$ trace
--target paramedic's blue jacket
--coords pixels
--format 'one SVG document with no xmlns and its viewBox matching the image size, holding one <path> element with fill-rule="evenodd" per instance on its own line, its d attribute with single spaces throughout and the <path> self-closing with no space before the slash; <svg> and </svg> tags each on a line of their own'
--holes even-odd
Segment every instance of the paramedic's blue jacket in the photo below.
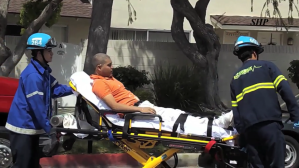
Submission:
<svg viewBox="0 0 299 168">
<path fill-rule="evenodd" d="M 54 77 L 50 75 L 51 71 L 50 67 L 44 68 L 35 60 L 31 58 L 31 61 L 21 74 L 19 80 L 19 85 L 15 94 L 8 116 L 7 122 L 5 127 L 9 130 L 17 133 L 31 135 L 47 133 L 49 135 L 51 128 L 49 121 L 51 114 L 52 109 L 51 104 L 51 98 L 63 97 L 72 94 L 72 89 L 68 86 L 59 84 Z"/>
<path fill-rule="evenodd" d="M 293 94 L 289 84 L 286 78 L 282 74 L 278 68 L 271 62 L 260 60 L 249 60 L 244 62 L 243 66 L 235 73 L 230 85 L 234 120 L 235 126 L 238 132 L 241 133 L 251 126 L 258 123 L 265 121 L 276 121 L 282 124 L 282 114 L 278 98 L 276 92 L 278 92 L 286 103 L 288 111 L 290 112 L 291 120 L 294 121 L 299 121 L 299 107 Z"/>
</svg>

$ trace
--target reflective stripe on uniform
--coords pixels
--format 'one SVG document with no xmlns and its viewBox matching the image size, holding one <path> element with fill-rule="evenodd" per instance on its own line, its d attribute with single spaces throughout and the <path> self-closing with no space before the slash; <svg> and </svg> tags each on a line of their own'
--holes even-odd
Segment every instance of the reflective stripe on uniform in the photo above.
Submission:
<svg viewBox="0 0 299 168">
<path fill-rule="evenodd" d="M 43 134 L 46 132 L 42 129 L 38 130 L 30 129 L 20 128 L 12 125 L 8 123 L 6 123 L 5 128 L 6 128 L 11 131 L 14 132 L 21 134 L 34 135 L 39 134 Z"/>
<path fill-rule="evenodd" d="M 263 83 L 258 83 L 245 88 L 242 91 L 242 93 L 238 94 L 236 97 L 237 102 L 241 101 L 243 98 L 245 94 L 255 91 L 259 89 L 274 89 L 274 84 L 270 82 L 267 82 Z"/>
<path fill-rule="evenodd" d="M 274 81 L 275 82 L 273 82 L 276 89 L 277 89 L 278 86 L 282 80 L 286 80 L 287 82 L 287 80 L 283 75 L 279 75 Z"/>
<path fill-rule="evenodd" d="M 44 95 L 44 93 L 43 92 L 35 91 L 31 93 L 26 95 L 27 99 L 28 98 L 38 94 L 39 95 Z"/>
<path fill-rule="evenodd" d="M 237 101 L 231 101 L 232 105 L 232 107 L 237 107 L 238 106 Z"/>
<path fill-rule="evenodd" d="M 57 82 L 57 80 L 55 80 L 51 85 L 51 89 Z"/>
</svg>

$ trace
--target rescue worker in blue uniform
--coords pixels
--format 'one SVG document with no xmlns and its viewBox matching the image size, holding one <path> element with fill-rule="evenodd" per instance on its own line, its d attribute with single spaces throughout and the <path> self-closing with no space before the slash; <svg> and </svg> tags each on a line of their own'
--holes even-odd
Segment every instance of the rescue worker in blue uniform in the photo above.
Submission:
<svg viewBox="0 0 299 168">
<path fill-rule="evenodd" d="M 298 124 L 299 118 L 299 107 L 295 99 L 295 97 L 286 78 L 282 74 L 280 70 L 271 62 L 258 59 L 260 54 L 264 51 L 263 47 L 252 37 L 244 36 L 240 36 L 236 41 L 233 53 L 235 55 L 243 62 L 243 64 L 234 75 L 230 85 L 234 121 L 235 127 L 244 140 L 251 165 L 256 168 L 266 167 L 273 168 L 281 168 L 285 167 L 285 147 L 286 147 L 284 135 L 282 131 L 283 126 L 282 121 L 282 114 L 277 94 L 278 92 L 286 104 L 291 118 L 294 123 L 294 128 Z"/>
<path fill-rule="evenodd" d="M 66 85 L 59 84 L 55 78 L 50 74 L 52 70 L 49 66 L 48 63 L 52 61 L 52 55 L 53 57 L 52 48 L 57 47 L 55 39 L 47 34 L 41 33 L 35 33 L 28 38 L 27 43 L 27 49 L 32 51 L 32 57 L 30 62 L 20 75 L 19 81 L 19 85 L 16 92 L 10 109 L 5 127 L 10 131 L 10 140 L 13 159 L 13 168 L 39 168 L 39 138 L 41 134 L 46 134 L 50 135 L 51 126 L 49 120 L 51 116 L 52 108 L 51 99 L 66 96 L 73 94 L 72 89 Z"/>
</svg>

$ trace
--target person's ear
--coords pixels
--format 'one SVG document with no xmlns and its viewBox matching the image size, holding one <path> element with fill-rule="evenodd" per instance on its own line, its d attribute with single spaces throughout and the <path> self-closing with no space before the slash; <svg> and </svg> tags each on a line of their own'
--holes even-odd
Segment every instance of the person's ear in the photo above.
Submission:
<svg viewBox="0 0 299 168">
<path fill-rule="evenodd" d="M 254 52 L 253 50 L 252 57 L 257 58 L 257 55 L 255 51 Z"/>
<path fill-rule="evenodd" d="M 97 68 L 100 70 L 102 68 L 102 64 L 98 64 L 100 65 L 97 65 Z"/>
<path fill-rule="evenodd" d="M 45 52 L 44 54 L 45 50 L 41 50 L 37 52 L 41 55 L 45 54 Z"/>
</svg>

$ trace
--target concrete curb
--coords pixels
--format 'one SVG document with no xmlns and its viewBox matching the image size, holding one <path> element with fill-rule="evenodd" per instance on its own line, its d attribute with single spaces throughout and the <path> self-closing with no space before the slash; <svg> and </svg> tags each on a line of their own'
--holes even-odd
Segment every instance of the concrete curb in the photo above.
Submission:
<svg viewBox="0 0 299 168">
<path fill-rule="evenodd" d="M 40 164 L 43 168 L 48 167 L 62 168 L 63 167 L 98 167 L 100 166 L 101 168 L 114 166 L 115 167 L 133 167 L 131 168 L 138 167 L 142 167 L 142 165 L 140 164 L 129 155 L 125 153 L 120 153 L 116 154 L 87 154 L 65 155 L 56 155 L 52 157 L 47 158 L 43 158 L 40 160 Z M 179 153 L 178 156 L 178 167 L 188 167 L 192 166 L 193 167 L 197 167 L 198 165 L 198 159 L 199 153 Z M 175 162 L 173 157 L 166 162 L 172 167 L 173 167 Z"/>
</svg>

